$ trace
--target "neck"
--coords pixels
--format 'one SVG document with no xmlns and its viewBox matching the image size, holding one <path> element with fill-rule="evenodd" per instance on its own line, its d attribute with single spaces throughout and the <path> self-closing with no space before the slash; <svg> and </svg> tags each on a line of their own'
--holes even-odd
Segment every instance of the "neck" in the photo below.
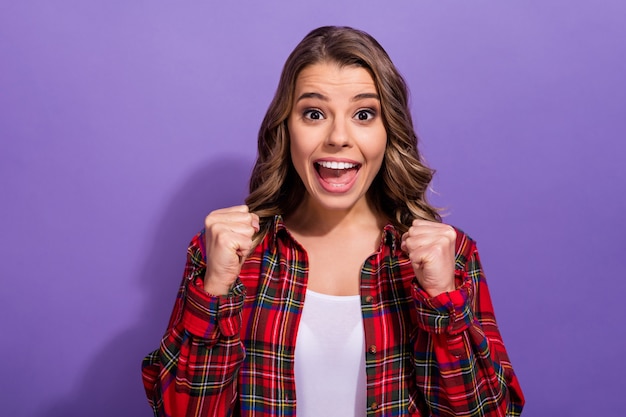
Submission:
<svg viewBox="0 0 626 417">
<path fill-rule="evenodd" d="M 285 223 L 289 229 L 295 231 L 300 234 L 312 236 L 321 236 L 353 229 L 356 227 L 361 228 L 369 228 L 374 227 L 380 231 L 385 225 L 385 218 L 374 210 L 368 202 L 364 199 L 356 205 L 345 210 L 335 209 L 329 209 L 312 203 L 311 199 L 306 197 L 296 210 L 285 219 Z"/>
</svg>

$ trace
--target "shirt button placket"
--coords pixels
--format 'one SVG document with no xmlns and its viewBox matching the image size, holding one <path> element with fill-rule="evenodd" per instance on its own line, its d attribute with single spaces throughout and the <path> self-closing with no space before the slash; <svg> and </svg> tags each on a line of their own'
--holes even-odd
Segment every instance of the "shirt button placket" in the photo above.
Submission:
<svg viewBox="0 0 626 417">
<path fill-rule="evenodd" d="M 369 346 L 367 350 L 369 354 L 374 355 L 377 353 L 377 345 L 373 344 Z M 372 295 L 369 295 L 365 296 L 364 300 L 366 304 L 371 305 L 374 303 L 374 298 Z M 378 408 L 378 403 L 373 401 L 370 405 L 370 410 L 375 412 Z"/>
</svg>

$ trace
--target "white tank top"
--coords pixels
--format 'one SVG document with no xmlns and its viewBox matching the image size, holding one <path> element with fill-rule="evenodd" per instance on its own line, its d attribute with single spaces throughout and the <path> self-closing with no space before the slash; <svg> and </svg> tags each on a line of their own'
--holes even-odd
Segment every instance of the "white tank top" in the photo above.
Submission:
<svg viewBox="0 0 626 417">
<path fill-rule="evenodd" d="M 322 294 L 307 290 L 296 341 L 295 356 L 296 404 L 298 417 L 362 417 L 366 415 L 365 344 L 361 309 L 360 296 L 335 296 Z"/>
</svg>

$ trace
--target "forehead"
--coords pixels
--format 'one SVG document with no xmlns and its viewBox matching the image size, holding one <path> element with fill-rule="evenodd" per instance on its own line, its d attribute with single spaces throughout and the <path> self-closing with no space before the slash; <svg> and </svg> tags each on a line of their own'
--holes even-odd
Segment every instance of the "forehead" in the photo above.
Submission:
<svg viewBox="0 0 626 417">
<path fill-rule="evenodd" d="M 347 66 L 342 66 L 336 63 L 330 62 L 322 62 L 305 67 L 298 75 L 295 88 L 296 94 L 306 92 L 303 90 L 320 90 L 328 92 L 339 91 L 343 92 L 358 91 L 358 93 L 369 92 L 375 93 L 377 90 L 373 79 L 369 71 L 362 67 L 353 65 Z"/>
</svg>

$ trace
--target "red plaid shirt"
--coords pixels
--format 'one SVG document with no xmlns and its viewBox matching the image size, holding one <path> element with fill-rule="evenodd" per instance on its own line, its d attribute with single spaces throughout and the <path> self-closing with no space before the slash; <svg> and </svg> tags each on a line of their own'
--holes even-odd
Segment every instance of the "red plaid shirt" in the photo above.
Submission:
<svg viewBox="0 0 626 417">
<path fill-rule="evenodd" d="M 190 244 L 183 280 L 166 333 L 158 349 L 145 358 L 143 364 L 143 383 L 156 417 L 229 416 L 255 417 L 296 415 L 294 356 L 296 337 L 307 285 L 307 254 L 286 229 L 278 215 L 271 230 L 243 265 L 239 278 L 229 295 L 216 297 L 203 292 L 205 264 L 204 233 L 196 235 Z M 457 290 L 431 298 L 418 285 L 409 259 L 400 249 L 400 237 L 394 226 L 388 225 L 384 229 L 379 250 L 366 260 L 362 269 L 360 289 L 366 349 L 367 401 L 367 416 L 518 416 L 521 412 L 524 399 L 496 324 L 492 305 L 474 241 L 458 230 L 456 262 Z"/>
</svg>

